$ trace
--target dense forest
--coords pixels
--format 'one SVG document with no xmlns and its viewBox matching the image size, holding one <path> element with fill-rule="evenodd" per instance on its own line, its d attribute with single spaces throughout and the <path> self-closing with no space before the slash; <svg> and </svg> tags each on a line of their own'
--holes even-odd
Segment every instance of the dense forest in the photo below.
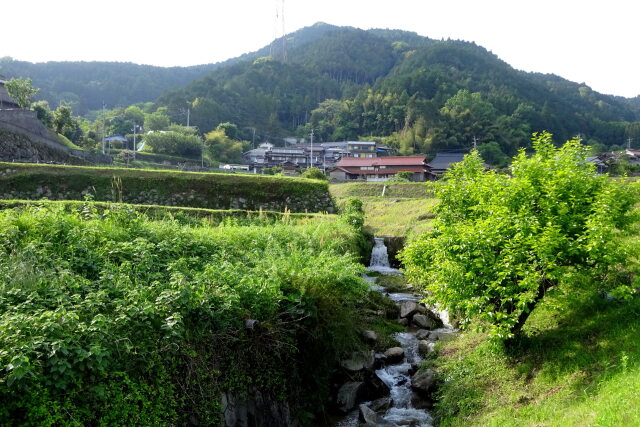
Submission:
<svg viewBox="0 0 640 427">
<path fill-rule="evenodd" d="M 69 104 L 75 113 L 95 119 L 100 116 L 86 111 L 99 109 L 104 101 L 110 109 L 121 107 L 110 116 L 122 116 L 123 109 L 135 104 L 147 115 L 159 110 L 173 123 L 196 126 L 202 136 L 211 132 L 222 122 L 237 125 L 237 138 L 246 140 L 277 139 L 289 136 L 306 137 L 313 129 L 317 141 L 372 139 L 388 144 L 402 154 L 429 153 L 444 149 L 468 149 L 475 142 L 495 159 L 515 154 L 518 147 L 527 146 L 532 132 L 551 130 L 560 141 L 578 136 L 597 150 L 621 146 L 631 139 L 633 146 L 640 141 L 640 100 L 599 94 L 583 83 L 575 83 L 554 75 L 518 71 L 489 51 L 471 42 L 431 39 L 400 30 L 363 30 L 319 23 L 290 34 L 257 51 L 217 64 L 183 68 L 164 68 L 114 63 L 61 63 L 31 64 L 6 59 L 0 60 L 0 73 L 7 77 L 31 77 L 35 86 L 42 88 L 40 97 L 53 105 Z"/>
<path fill-rule="evenodd" d="M 142 102 L 153 101 L 169 88 L 183 86 L 213 69 L 217 65 L 211 64 L 188 67 L 172 67 L 168 68 L 130 63 L 106 62 L 59 62 L 33 63 L 15 60 L 9 57 L 2 57 L 0 61 L 0 79 L 21 78 L 31 78 L 34 85 L 40 89 L 39 100 L 46 100 L 51 106 L 70 105 L 75 113 L 85 115 L 88 111 L 102 109 L 103 103 L 110 108 L 117 106 L 126 106 Z"/>
<path fill-rule="evenodd" d="M 313 128 L 316 140 L 323 141 L 365 138 L 380 140 L 396 148 L 403 154 L 432 152 L 444 149 L 469 148 L 473 143 L 484 144 L 497 155 L 513 155 L 518 147 L 527 145 L 532 132 L 551 129 L 561 141 L 577 136 L 598 148 L 625 144 L 625 140 L 640 138 L 640 110 L 638 100 L 599 94 L 583 83 L 574 83 L 557 76 L 517 71 L 487 50 L 473 43 L 450 40 L 437 41 L 399 30 L 361 30 L 353 28 L 316 24 L 274 42 L 273 47 L 239 59 L 233 64 L 218 68 L 183 88 L 169 91 L 159 98 L 158 104 L 167 108 L 173 120 L 180 121 L 188 104 L 193 107 L 192 123 L 205 132 L 222 122 L 235 122 L 246 137 L 253 128 L 263 135 L 289 135 L 306 136 Z"/>
</svg>

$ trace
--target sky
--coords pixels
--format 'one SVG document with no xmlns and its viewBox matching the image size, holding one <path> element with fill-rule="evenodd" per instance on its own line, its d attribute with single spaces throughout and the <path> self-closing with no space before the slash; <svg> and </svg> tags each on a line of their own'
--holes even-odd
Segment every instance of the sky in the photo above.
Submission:
<svg viewBox="0 0 640 427">
<path fill-rule="evenodd" d="M 632 0 L 376 0 L 284 0 L 284 15 L 281 11 L 283 0 L 113 0 L 100 2 L 89 0 L 21 0 L 3 2 L 0 11 L 3 38 L 0 44 L 0 57 L 9 56 L 15 59 L 34 62 L 57 61 L 114 61 L 169 66 L 185 66 L 217 62 L 262 48 L 282 33 L 282 16 L 286 33 L 320 22 L 365 29 L 372 28 L 402 29 L 435 39 L 457 39 L 471 41 L 486 48 L 517 69 L 555 74 L 578 83 L 585 83 L 598 92 L 628 97 L 640 96 L 640 26 L 638 22 L 640 2 Z"/>
</svg>

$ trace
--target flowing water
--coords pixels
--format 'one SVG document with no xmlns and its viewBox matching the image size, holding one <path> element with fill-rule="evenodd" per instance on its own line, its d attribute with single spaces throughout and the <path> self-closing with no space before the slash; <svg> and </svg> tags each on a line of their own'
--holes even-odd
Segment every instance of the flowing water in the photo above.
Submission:
<svg viewBox="0 0 640 427">
<path fill-rule="evenodd" d="M 382 274 L 389 275 L 398 275 L 402 274 L 399 270 L 391 267 L 389 261 L 387 248 L 384 243 L 384 238 L 375 238 L 375 244 L 372 250 L 370 265 L 367 269 L 369 271 L 373 271 L 378 272 Z"/>
<path fill-rule="evenodd" d="M 395 337 L 404 351 L 405 357 L 401 363 L 386 366 L 376 371 L 376 375 L 389 387 L 392 406 L 381 416 L 389 426 L 409 426 L 431 427 L 433 419 L 427 411 L 414 408 L 412 402 L 414 395 L 411 385 L 411 374 L 422 361 L 418 348 L 418 342 L 414 333 L 408 332 L 395 333 Z M 383 238 L 376 238 L 374 247 L 372 251 L 371 262 L 367 270 L 379 272 L 383 274 L 403 274 L 398 270 L 390 267 L 387 250 Z M 420 299 L 413 294 L 403 293 L 392 293 L 387 296 L 395 302 L 410 301 L 416 301 Z M 357 415 L 358 411 L 354 411 L 341 420 L 336 426 L 344 427 L 357 426 L 358 422 Z M 364 276 L 371 283 L 372 289 L 384 291 L 381 287 L 375 285 L 375 278 Z"/>
</svg>

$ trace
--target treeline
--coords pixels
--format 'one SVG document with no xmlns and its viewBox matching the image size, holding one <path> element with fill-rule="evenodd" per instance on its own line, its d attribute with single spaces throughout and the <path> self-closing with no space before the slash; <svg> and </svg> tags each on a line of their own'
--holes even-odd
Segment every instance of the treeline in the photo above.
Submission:
<svg viewBox="0 0 640 427">
<path fill-rule="evenodd" d="M 349 27 L 337 27 L 320 23 L 293 33 L 260 50 L 230 60 L 184 86 L 166 90 L 152 103 L 124 103 L 116 98 L 123 92 L 133 96 L 135 83 L 128 81 L 111 87 L 114 103 L 112 124 L 130 104 L 136 104 L 146 115 L 161 111 L 172 123 L 195 126 L 201 136 L 216 129 L 221 122 L 237 124 L 237 139 L 255 142 L 266 140 L 278 143 L 284 136 L 306 137 L 313 128 L 316 141 L 375 139 L 396 149 L 400 154 L 427 154 L 446 149 L 466 150 L 476 143 L 499 164 L 516 152 L 518 147 L 527 146 L 532 132 L 552 129 L 560 141 L 577 136 L 600 151 L 619 148 L 630 140 L 634 146 L 640 139 L 640 101 L 597 93 L 583 83 L 574 83 L 557 76 L 518 71 L 484 48 L 468 42 L 448 40 L 433 40 L 406 31 L 377 29 L 365 31 Z M 105 119 L 98 112 L 86 115 L 90 119 Z"/>
<path fill-rule="evenodd" d="M 78 114 L 83 115 L 92 110 L 99 110 L 104 104 L 110 107 L 119 106 L 125 107 L 136 103 L 154 101 L 170 87 L 181 87 L 216 67 L 216 64 L 210 64 L 187 67 L 162 67 L 129 63 L 99 62 L 57 62 L 35 63 L 16 60 L 10 57 L 2 57 L 0 61 L 0 79 L 23 78 L 31 78 L 35 86 L 42 89 L 38 100 L 46 100 L 51 106 L 68 105 Z"/>
<path fill-rule="evenodd" d="M 307 136 L 313 128 L 317 141 L 368 139 L 377 139 L 397 149 L 401 154 L 428 153 L 445 149 L 468 149 L 476 142 L 500 158 L 515 154 L 518 147 L 527 145 L 532 132 L 553 129 L 560 140 L 578 136 L 597 150 L 623 145 L 626 140 L 640 138 L 640 109 L 634 100 L 599 94 L 584 84 L 574 83 L 556 76 L 517 71 L 485 49 L 472 43 L 448 40 L 434 41 L 412 33 L 390 30 L 363 31 L 358 29 L 321 26 L 323 33 L 315 26 L 292 34 L 292 40 L 310 30 L 318 37 L 303 45 L 295 44 L 287 53 L 287 63 L 278 48 L 273 55 L 278 59 L 248 59 L 217 70 L 181 89 L 169 91 L 158 102 L 177 114 L 190 102 L 198 112 L 194 122 L 205 131 L 217 122 L 230 121 L 238 124 L 241 129 L 256 129 L 265 135 L 288 135 Z"/>
</svg>

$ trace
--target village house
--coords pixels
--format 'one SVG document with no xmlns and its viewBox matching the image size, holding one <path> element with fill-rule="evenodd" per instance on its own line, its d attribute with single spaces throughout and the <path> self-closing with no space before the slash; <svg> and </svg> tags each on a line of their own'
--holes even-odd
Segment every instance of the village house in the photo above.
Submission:
<svg viewBox="0 0 640 427">
<path fill-rule="evenodd" d="M 378 147 L 375 142 L 365 141 L 347 141 L 345 142 L 329 142 L 312 144 L 308 143 L 293 144 L 285 147 L 277 147 L 270 143 L 262 143 L 257 148 L 244 153 L 245 159 L 252 169 L 259 170 L 269 167 L 306 168 L 312 166 L 327 170 L 333 168 L 343 157 L 366 158 L 375 158 L 380 153 L 386 153 L 389 149 L 385 147 Z"/>
<path fill-rule="evenodd" d="M 448 153 L 444 152 L 442 153 L 437 153 L 435 157 L 432 161 L 428 163 L 430 170 L 435 176 L 435 177 L 439 177 L 443 174 L 454 164 L 462 161 L 464 157 L 465 153 Z"/>
<path fill-rule="evenodd" d="M 330 175 L 331 179 L 338 182 L 343 182 L 355 180 L 362 180 L 371 182 L 380 181 L 386 181 L 392 178 L 399 172 L 408 172 L 412 173 L 410 181 L 425 181 L 431 179 L 433 175 L 425 161 L 425 156 L 387 156 L 389 157 L 365 158 L 345 157 L 341 158 L 335 168 L 331 170 Z"/>
</svg>

